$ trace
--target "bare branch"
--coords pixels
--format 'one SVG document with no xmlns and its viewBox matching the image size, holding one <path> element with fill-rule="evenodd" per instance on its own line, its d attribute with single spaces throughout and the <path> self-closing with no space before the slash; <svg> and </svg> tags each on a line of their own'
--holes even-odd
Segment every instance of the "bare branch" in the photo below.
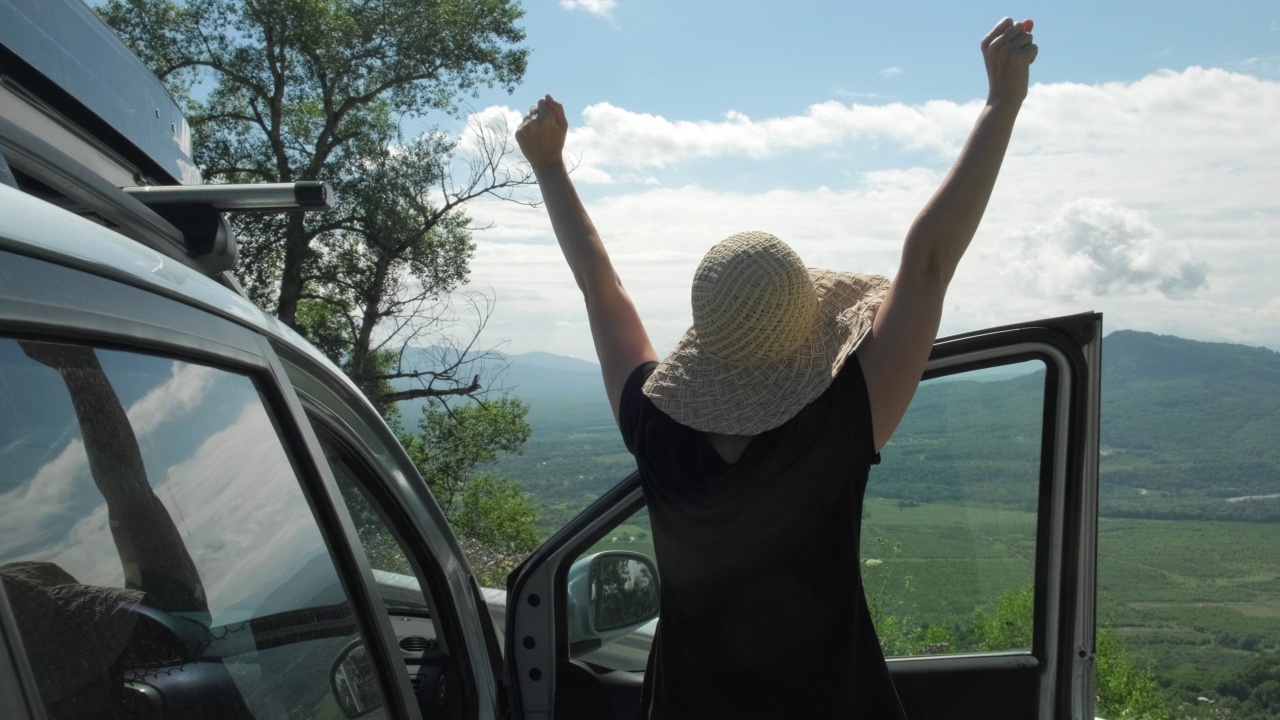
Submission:
<svg viewBox="0 0 1280 720">
<path fill-rule="evenodd" d="M 424 398 L 437 398 L 451 396 L 468 396 L 478 392 L 481 388 L 480 376 L 476 374 L 470 384 L 464 387 L 459 387 L 440 389 L 431 386 L 386 394 L 379 399 L 383 402 L 391 403 Z"/>
</svg>

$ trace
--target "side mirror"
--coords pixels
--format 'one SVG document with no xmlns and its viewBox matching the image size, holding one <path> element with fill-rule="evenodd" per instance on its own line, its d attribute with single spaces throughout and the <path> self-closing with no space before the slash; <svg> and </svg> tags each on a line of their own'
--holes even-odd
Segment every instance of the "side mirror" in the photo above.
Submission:
<svg viewBox="0 0 1280 720">
<path fill-rule="evenodd" d="M 567 603 L 568 631 L 571 657 L 580 657 L 639 628 L 658 615 L 658 573 L 653 561 L 648 557 L 639 553 L 619 551 L 608 551 L 581 558 L 572 565 L 568 574 Z"/>
<path fill-rule="evenodd" d="M 346 646 L 333 663 L 330 674 L 332 692 L 345 716 L 352 719 L 364 716 L 383 706 L 383 699 L 373 665 L 361 640 L 355 640 Z"/>
</svg>

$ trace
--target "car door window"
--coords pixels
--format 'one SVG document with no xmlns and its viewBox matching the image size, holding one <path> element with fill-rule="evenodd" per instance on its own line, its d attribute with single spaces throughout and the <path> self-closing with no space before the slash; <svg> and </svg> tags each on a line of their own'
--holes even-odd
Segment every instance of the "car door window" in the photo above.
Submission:
<svg viewBox="0 0 1280 720">
<path fill-rule="evenodd" d="M 1094 556 L 1101 317 L 1092 313 L 976 332 L 938 340 L 910 411 L 872 474 L 867 491 L 860 560 L 842 571 L 862 573 L 891 657 L 888 666 L 908 717 L 1092 717 Z M 600 498 L 536 552 L 509 580 L 507 659 L 526 714 L 553 713 L 576 688 L 586 707 L 641 707 L 640 671 L 639 664 L 620 661 L 625 641 L 646 647 L 643 629 L 626 637 L 595 633 L 603 645 L 594 656 L 579 655 L 581 614 L 574 611 L 574 582 L 586 557 L 641 536 L 635 531 L 644 499 L 638 476 L 632 475 Z M 767 645 L 778 626 L 764 606 L 742 632 Z"/>
<path fill-rule="evenodd" d="M 193 362 L 85 345 L 0 338 L 0 574 L 44 703 L 50 717 L 341 717 L 331 678 L 335 661 L 360 638 L 353 612 L 263 390 L 253 377 Z M 382 705 L 377 683 L 362 689 L 370 706 Z"/>
<path fill-rule="evenodd" d="M 1030 651 L 1032 647 L 1033 607 L 1046 374 L 1044 361 L 1034 359 L 937 377 L 922 383 L 908 413 L 871 474 L 864 511 L 861 567 L 867 598 L 884 652 L 889 656 L 935 655 L 998 651 Z M 643 508 L 616 525 L 577 558 L 611 550 L 632 550 L 655 558 L 647 508 Z M 646 627 L 580 658 L 614 670 L 643 671 L 653 628 Z"/>
<path fill-rule="evenodd" d="M 381 594 L 386 602 L 419 605 L 425 613 L 427 609 L 427 595 L 406 551 L 378 508 L 368 495 L 367 485 L 370 481 L 368 473 L 339 440 L 321 426 L 314 426 L 342 497 L 353 520 L 364 551 L 374 572 Z"/>
<path fill-rule="evenodd" d="M 376 499 L 374 472 L 359 458 L 359 454 L 326 425 L 313 419 L 313 426 L 372 569 L 377 590 L 390 617 L 397 644 L 422 714 L 425 718 L 462 717 L 465 711 L 459 668 L 449 650 L 447 640 L 434 620 L 442 611 L 427 590 L 424 569 L 415 564 L 431 561 L 424 553 L 411 554 L 389 520 L 385 505 Z"/>
<path fill-rule="evenodd" d="M 906 417 L 883 452 L 881 464 L 873 469 L 864 509 L 861 568 L 868 602 L 885 655 L 898 657 L 1032 649 L 1034 590 L 1046 375 L 1044 361 L 1036 359 L 936 377 L 922 383 Z M 611 550 L 631 550 L 655 558 L 647 508 L 642 508 L 612 528 L 576 559 Z M 643 671 L 653 630 L 648 626 L 579 658 L 613 670 Z"/>
<path fill-rule="evenodd" d="M 869 606 L 886 656 L 904 656 L 1032 649 L 1033 606 L 1046 382 L 1045 363 L 1037 359 L 940 376 L 922 382 L 902 423 L 882 453 L 882 461 L 871 473 L 864 509 L 861 570 Z"/>
</svg>

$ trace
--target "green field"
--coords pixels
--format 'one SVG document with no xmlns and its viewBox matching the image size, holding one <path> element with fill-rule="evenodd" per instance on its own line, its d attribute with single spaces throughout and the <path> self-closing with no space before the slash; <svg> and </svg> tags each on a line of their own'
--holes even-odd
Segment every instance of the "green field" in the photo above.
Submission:
<svg viewBox="0 0 1280 720">
<path fill-rule="evenodd" d="M 1280 421 L 1280 354 L 1266 349 L 1192 341 L 1132 331 L 1109 334 L 1104 355 L 1099 481 L 1098 607 L 1105 638 L 1113 637 L 1158 679 L 1176 709 L 1173 717 L 1280 718 L 1280 446 L 1275 440 Z M 895 622 L 896 652 L 955 652 L 988 647 L 998 599 L 1029 589 L 1034 577 L 1034 545 L 1045 374 L 1033 361 L 1009 375 L 931 380 L 923 384 L 870 480 L 862 553 L 867 590 L 881 617 Z M 633 470 L 599 387 L 588 387 L 585 374 L 554 387 L 531 377 L 524 387 L 543 391 L 547 401 L 530 403 L 534 432 L 522 455 L 504 458 L 493 470 L 520 480 L 539 508 L 541 530 L 549 534 Z M 642 524 L 630 522 L 598 547 L 643 550 L 651 543 Z M 1029 616 L 1029 606 L 1010 601 L 1004 607 Z M 1219 699 L 1212 708 L 1198 698 Z"/>
<path fill-rule="evenodd" d="M 1263 652 L 1274 652 L 1280 644 L 1280 568 L 1274 551 L 1280 529 L 1273 525 L 1220 522 L 1163 521 L 1102 518 L 1100 522 L 1098 574 L 1098 622 L 1113 628 L 1141 662 L 1149 664 L 1162 684 L 1211 695 L 1217 684 Z M 895 620 L 914 626 L 938 625 L 959 630 L 959 650 L 973 649 L 964 636 L 976 613 L 990 613 L 1002 592 L 1030 587 L 1034 577 L 1035 514 L 1018 511 L 936 504 L 902 507 L 895 500 L 868 498 L 863 537 L 863 570 L 869 597 L 880 597 Z M 619 526 L 588 552 L 613 549 L 652 553 L 652 536 L 644 517 Z"/>
<path fill-rule="evenodd" d="M 1151 662 L 1163 684 L 1211 691 L 1223 679 L 1241 670 L 1262 653 L 1275 653 L 1280 646 L 1280 566 L 1276 549 L 1280 544 L 1280 526 L 1240 523 L 1181 521 L 1140 521 L 1103 518 L 1099 535 L 1099 612 L 1102 619 L 1112 624 L 1128 647 Z"/>
<path fill-rule="evenodd" d="M 1113 630 L 1141 667 L 1149 668 L 1172 706 L 1181 702 L 1190 710 L 1176 717 L 1196 717 L 1197 697 L 1219 698 L 1221 689 L 1247 676 L 1248 667 L 1280 650 L 1280 567 L 1275 560 L 1278 526 L 1225 522 L 1104 519 L 1100 519 L 1098 573 L 1098 623 Z M 975 618 L 993 617 L 999 597 L 1031 587 L 1034 573 L 1035 514 L 1013 510 L 927 503 L 915 506 L 884 498 L 868 498 L 863 537 L 863 573 L 871 605 L 879 607 L 878 626 L 891 654 L 964 652 L 982 649 L 982 641 L 975 633 Z M 629 550 L 652 556 L 653 546 L 647 515 L 642 511 L 593 546 L 586 554 L 607 550 Z M 1260 717 L 1238 712 L 1233 717 Z"/>
<path fill-rule="evenodd" d="M 1280 566 L 1276 554 L 1280 532 L 1276 525 L 1223 522 L 1100 519 L 1098 562 L 1098 622 L 1111 627 L 1142 664 L 1148 665 L 1171 697 L 1213 697 L 1218 686 L 1264 654 L 1273 656 L 1280 647 Z M 936 624 L 963 629 L 978 612 L 991 612 L 1001 592 L 1031 585 L 1034 514 L 1014 511 L 932 504 L 900 508 L 896 501 L 872 498 L 866 502 L 871 514 L 864 523 L 863 557 L 882 561 L 864 569 L 869 594 L 883 593 L 892 614 L 904 617 L 909 624 Z"/>
</svg>

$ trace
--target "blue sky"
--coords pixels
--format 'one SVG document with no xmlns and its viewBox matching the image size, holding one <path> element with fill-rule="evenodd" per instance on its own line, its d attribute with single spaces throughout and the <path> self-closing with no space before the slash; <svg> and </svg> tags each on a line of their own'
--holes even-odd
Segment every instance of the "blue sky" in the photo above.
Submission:
<svg viewBox="0 0 1280 720">
<path fill-rule="evenodd" d="M 1033 2 L 1016 8 L 982 1 L 917 3 L 683 2 L 624 0 L 549 0 L 525 3 L 529 70 L 514 95 L 488 91 L 473 101 L 474 120 L 516 122 L 534 100 L 549 91 L 567 105 L 574 178 L 661 355 L 689 325 L 688 284 L 705 249 L 734 231 L 768 230 L 792 244 L 809 265 L 893 275 L 905 229 L 953 162 L 986 94 L 986 78 L 977 44 L 1000 17 L 1033 18 L 1040 56 L 1032 68 L 1032 85 L 986 218 L 948 293 L 943 334 L 1088 310 L 1103 311 L 1107 330 L 1124 328 L 1280 348 L 1280 3 L 1269 2 Z M 479 230 L 469 289 L 496 299 L 482 340 L 514 353 L 538 350 L 594 358 L 581 302 L 542 211 L 489 200 L 469 207 Z"/>
<path fill-rule="evenodd" d="M 666 116 L 708 117 L 731 108 L 752 116 L 798 113 L 820 97 L 889 98 L 909 103 L 941 98 L 963 100 L 985 94 L 985 77 L 974 71 L 973 52 L 985 31 L 1004 15 L 1033 18 L 1043 52 L 1036 65 L 1036 82 L 1134 81 L 1156 70 L 1194 65 L 1229 68 L 1253 57 L 1280 54 L 1280 6 L 1273 2 L 1034 2 L 1018 7 L 982 0 L 958 2 L 806 2 L 627 0 L 594 4 L 609 11 L 568 10 L 563 2 L 525 2 L 527 43 L 533 50 L 524 88 L 546 88 L 579 108 L 601 100 Z"/>
</svg>

